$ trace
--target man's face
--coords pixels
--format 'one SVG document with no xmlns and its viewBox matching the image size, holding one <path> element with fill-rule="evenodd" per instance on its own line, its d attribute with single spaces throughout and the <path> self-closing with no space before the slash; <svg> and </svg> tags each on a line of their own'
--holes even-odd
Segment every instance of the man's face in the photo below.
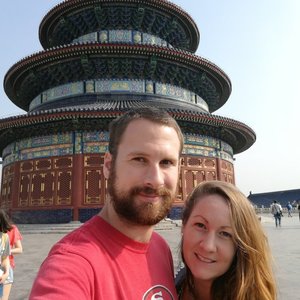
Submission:
<svg viewBox="0 0 300 300">
<path fill-rule="evenodd" d="M 115 210 L 119 216 L 135 224 L 146 225 L 154 225 L 164 218 L 169 210 L 176 195 L 179 172 L 179 158 L 180 144 L 178 136 L 176 132 L 173 128 L 154 123 L 144 119 L 131 121 L 126 129 L 119 144 L 117 157 L 113 157 L 109 154 L 106 155 L 104 165 L 104 172 L 108 181 L 108 190 Z"/>
</svg>

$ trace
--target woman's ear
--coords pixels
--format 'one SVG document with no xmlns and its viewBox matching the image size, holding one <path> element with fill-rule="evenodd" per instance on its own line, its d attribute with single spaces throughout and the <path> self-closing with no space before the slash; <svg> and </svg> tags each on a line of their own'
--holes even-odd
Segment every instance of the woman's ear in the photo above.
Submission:
<svg viewBox="0 0 300 300">
<path fill-rule="evenodd" d="M 112 162 L 112 155 L 108 152 L 106 152 L 104 156 L 103 173 L 105 178 L 108 179 L 110 174 Z"/>
</svg>

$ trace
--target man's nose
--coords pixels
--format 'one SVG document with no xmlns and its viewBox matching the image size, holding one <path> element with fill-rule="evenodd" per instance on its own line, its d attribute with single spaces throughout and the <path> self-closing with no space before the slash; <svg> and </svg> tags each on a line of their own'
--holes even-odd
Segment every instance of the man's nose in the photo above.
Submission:
<svg viewBox="0 0 300 300">
<path fill-rule="evenodd" d="M 154 164 L 148 166 L 146 171 L 144 180 L 144 184 L 152 187 L 155 188 L 159 187 L 164 185 L 164 174 L 159 164 Z"/>
</svg>

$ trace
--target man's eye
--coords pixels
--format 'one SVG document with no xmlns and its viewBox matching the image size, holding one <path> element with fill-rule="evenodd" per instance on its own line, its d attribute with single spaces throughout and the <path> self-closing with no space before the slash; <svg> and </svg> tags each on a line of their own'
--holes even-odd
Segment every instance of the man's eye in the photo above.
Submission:
<svg viewBox="0 0 300 300">
<path fill-rule="evenodd" d="M 136 157 L 132 159 L 135 161 L 140 162 L 145 162 L 145 159 L 142 157 Z"/>
<path fill-rule="evenodd" d="M 165 159 L 167 160 L 162 160 L 161 163 L 163 165 L 173 165 L 173 162 L 169 160 Z"/>
</svg>

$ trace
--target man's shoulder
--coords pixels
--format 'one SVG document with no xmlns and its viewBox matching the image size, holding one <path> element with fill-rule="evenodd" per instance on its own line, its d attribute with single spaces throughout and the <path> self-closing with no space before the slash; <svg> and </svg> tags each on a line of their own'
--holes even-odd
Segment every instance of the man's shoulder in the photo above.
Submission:
<svg viewBox="0 0 300 300">
<path fill-rule="evenodd" d="M 164 238 L 158 233 L 154 231 L 152 234 L 151 242 L 150 242 L 152 245 L 153 246 L 159 247 L 160 249 L 161 250 L 166 249 L 164 250 L 169 250 L 170 248 L 168 244 Z"/>
<path fill-rule="evenodd" d="M 93 218 L 89 220 L 78 228 L 69 233 L 54 245 L 49 254 L 60 253 L 76 253 L 78 254 L 91 253 L 92 249 L 94 248 L 99 250 L 99 241 L 102 241 L 99 237 L 101 231 L 98 225 L 98 221 L 97 217 L 93 217 Z"/>
</svg>

